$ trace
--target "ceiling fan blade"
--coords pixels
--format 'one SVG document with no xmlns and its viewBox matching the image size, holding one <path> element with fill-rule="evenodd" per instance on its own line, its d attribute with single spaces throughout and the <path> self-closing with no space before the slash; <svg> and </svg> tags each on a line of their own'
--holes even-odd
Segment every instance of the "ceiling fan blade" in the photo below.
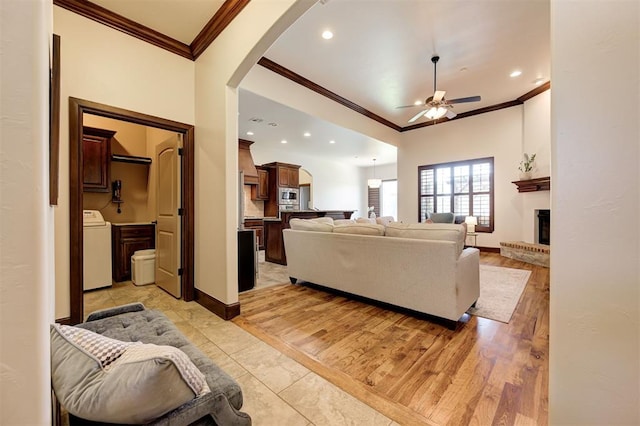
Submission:
<svg viewBox="0 0 640 426">
<path fill-rule="evenodd" d="M 447 100 L 447 103 L 451 104 L 455 104 L 471 102 L 476 102 L 481 100 L 481 96 L 472 96 L 470 97 L 460 98 L 449 100 Z"/>
<path fill-rule="evenodd" d="M 448 109 L 446 114 L 445 115 L 448 119 L 452 119 L 456 117 L 458 115 L 450 109 Z"/>
<path fill-rule="evenodd" d="M 433 96 L 433 100 L 434 102 L 438 102 L 442 101 L 446 92 L 444 91 L 436 91 Z"/>
<path fill-rule="evenodd" d="M 424 104 L 422 103 L 418 104 L 413 104 L 409 105 L 397 106 L 396 109 L 400 109 L 416 107 L 424 107 Z"/>
<path fill-rule="evenodd" d="M 428 110 L 429 109 L 424 109 L 422 110 L 408 121 L 408 123 L 412 123 L 425 114 Z"/>
</svg>

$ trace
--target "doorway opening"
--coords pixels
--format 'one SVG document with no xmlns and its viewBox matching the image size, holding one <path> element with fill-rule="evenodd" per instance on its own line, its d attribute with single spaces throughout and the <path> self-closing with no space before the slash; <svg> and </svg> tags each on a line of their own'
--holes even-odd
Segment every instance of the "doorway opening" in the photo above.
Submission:
<svg viewBox="0 0 640 426">
<path fill-rule="evenodd" d="M 188 301 L 194 300 L 194 135 L 194 126 L 102 104 L 75 98 L 69 98 L 69 134 L 70 142 L 69 149 L 70 161 L 69 165 L 70 229 L 70 314 L 69 323 L 74 324 L 82 322 L 84 314 L 83 285 L 83 160 L 82 141 L 84 114 L 88 114 L 128 122 L 181 134 L 183 142 L 182 155 L 180 159 L 182 171 L 182 179 L 180 185 L 180 191 L 182 195 L 182 215 L 178 216 L 182 232 L 180 236 L 182 274 L 179 279 L 183 300 Z"/>
</svg>

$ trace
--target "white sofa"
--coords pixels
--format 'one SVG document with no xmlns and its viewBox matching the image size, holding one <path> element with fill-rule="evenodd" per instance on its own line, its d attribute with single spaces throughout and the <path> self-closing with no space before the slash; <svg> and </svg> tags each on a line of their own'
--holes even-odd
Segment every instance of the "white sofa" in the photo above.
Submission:
<svg viewBox="0 0 640 426">
<path fill-rule="evenodd" d="M 283 231 L 289 274 L 292 283 L 302 280 L 314 284 L 441 318 L 449 328 L 455 328 L 459 319 L 479 298 L 479 250 L 474 248 L 464 248 L 465 229 L 462 225 L 446 224 L 409 224 L 393 223 L 386 226 L 370 224 L 351 224 L 335 226 L 329 223 L 315 223 L 292 220 L 291 228 Z M 361 235 L 365 233 L 379 235 Z"/>
</svg>

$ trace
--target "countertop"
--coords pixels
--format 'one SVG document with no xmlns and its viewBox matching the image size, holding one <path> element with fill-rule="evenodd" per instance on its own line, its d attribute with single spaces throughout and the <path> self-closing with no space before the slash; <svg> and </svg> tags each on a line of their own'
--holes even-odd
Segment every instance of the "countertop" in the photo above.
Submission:
<svg viewBox="0 0 640 426">
<path fill-rule="evenodd" d="M 113 223 L 112 221 L 112 226 L 125 226 L 144 225 L 154 225 L 154 223 L 149 221 L 145 222 L 133 222 L 117 223 Z"/>
</svg>

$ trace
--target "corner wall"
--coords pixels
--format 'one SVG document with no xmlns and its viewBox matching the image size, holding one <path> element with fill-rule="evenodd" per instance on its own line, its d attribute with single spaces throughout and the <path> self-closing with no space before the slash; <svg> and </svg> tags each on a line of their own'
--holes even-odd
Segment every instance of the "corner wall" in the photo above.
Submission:
<svg viewBox="0 0 640 426">
<path fill-rule="evenodd" d="M 639 425 L 640 419 L 640 228 L 637 218 L 640 214 L 640 178 L 638 164 L 640 160 L 640 3 L 636 1 L 598 2 L 551 1 L 552 117 L 552 195 L 551 250 L 549 397 L 551 425 Z M 594 99 L 611 99 L 604 108 L 594 107 Z"/>
<path fill-rule="evenodd" d="M 250 2 L 196 61 L 195 74 L 195 110 L 197 143 L 195 153 L 195 189 L 197 196 L 195 202 L 196 228 L 195 267 L 195 287 L 227 305 L 238 302 L 237 265 L 238 155 L 237 113 L 238 109 L 237 86 L 243 77 L 282 32 L 315 2 L 308 0 L 265 0 Z"/>
<path fill-rule="evenodd" d="M 0 424 L 5 425 L 48 425 L 51 421 L 49 326 L 54 320 L 54 283 L 53 208 L 49 204 L 49 54 L 52 37 L 51 1 L 2 1 L 0 8 L 0 171 Z"/>
</svg>

